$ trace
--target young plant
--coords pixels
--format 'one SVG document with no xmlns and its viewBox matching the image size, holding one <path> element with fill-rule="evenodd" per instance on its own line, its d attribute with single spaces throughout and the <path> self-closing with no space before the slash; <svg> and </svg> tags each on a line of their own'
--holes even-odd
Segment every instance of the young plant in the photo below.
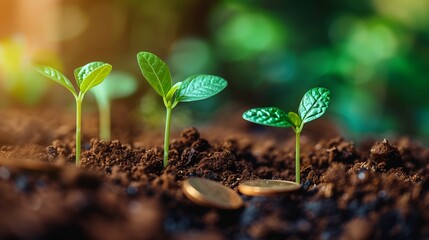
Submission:
<svg viewBox="0 0 429 240">
<path fill-rule="evenodd" d="M 69 79 L 65 77 L 62 73 L 55 69 L 51 67 L 45 66 L 39 66 L 37 69 L 38 72 L 56 82 L 60 84 L 70 91 L 73 95 L 75 99 L 76 103 L 76 156 L 76 165 L 80 164 L 81 142 L 81 116 L 82 102 L 86 93 L 92 88 L 96 86 L 102 82 L 109 74 L 112 68 L 113 67 L 109 64 L 101 62 L 92 62 L 80 67 L 75 69 L 74 74 L 76 81 L 78 87 L 80 91 L 77 93 L 75 89 Z"/>
<path fill-rule="evenodd" d="M 113 71 L 103 82 L 96 87 L 91 89 L 91 91 L 94 95 L 98 106 L 99 112 L 99 123 L 100 139 L 106 140 L 110 140 L 111 136 L 110 117 L 111 119 L 110 112 L 111 107 L 110 104 L 112 100 L 129 96 L 134 93 L 137 89 L 137 83 L 134 77 L 126 73 L 117 71 Z"/>
<path fill-rule="evenodd" d="M 227 81 L 220 77 L 209 75 L 198 75 L 190 76 L 182 82 L 178 82 L 172 86 L 172 80 L 169 68 L 160 58 L 153 54 L 148 52 L 139 52 L 137 55 L 137 60 L 142 73 L 145 78 L 153 88 L 163 99 L 164 104 L 166 108 L 166 117 L 164 143 L 164 153 L 163 164 L 165 168 L 168 164 L 169 141 L 170 137 L 171 111 L 180 102 L 191 102 L 205 99 L 215 95 L 223 90 L 227 85 Z"/>
<path fill-rule="evenodd" d="M 296 182 L 300 184 L 300 134 L 303 128 L 304 124 L 318 118 L 324 114 L 328 107 L 330 100 L 330 91 L 325 88 L 313 88 L 306 92 L 301 101 L 298 109 L 298 113 L 292 112 L 287 113 L 276 107 L 255 108 L 244 112 L 243 117 L 245 120 L 259 124 L 276 127 L 292 127 L 292 128 L 296 134 L 296 157 L 295 161 L 296 178 Z"/>
</svg>

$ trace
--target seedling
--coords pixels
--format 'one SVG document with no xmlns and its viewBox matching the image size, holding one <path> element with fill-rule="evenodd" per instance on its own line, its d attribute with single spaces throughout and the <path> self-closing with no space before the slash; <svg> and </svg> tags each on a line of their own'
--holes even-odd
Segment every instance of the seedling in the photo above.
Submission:
<svg viewBox="0 0 429 240">
<path fill-rule="evenodd" d="M 292 128 L 296 134 L 296 160 L 295 164 L 296 176 L 296 182 L 300 184 L 300 134 L 303 128 L 304 124 L 318 118 L 324 114 L 328 107 L 330 100 L 330 91 L 325 88 L 313 88 L 306 92 L 301 101 L 298 109 L 298 113 L 292 112 L 287 113 L 276 107 L 255 108 L 244 112 L 243 117 L 245 120 L 259 124 L 276 127 L 292 127 Z"/>
<path fill-rule="evenodd" d="M 134 77 L 126 73 L 117 71 L 113 71 L 103 82 L 96 87 L 91 89 L 91 91 L 94 95 L 98 106 L 99 112 L 99 123 L 100 139 L 106 140 L 110 140 L 111 135 L 110 118 L 111 120 L 110 111 L 111 107 L 110 104 L 112 100 L 129 96 L 135 92 L 137 88 L 137 84 Z"/>
<path fill-rule="evenodd" d="M 47 77 L 63 86 L 71 92 L 75 98 L 76 104 L 76 165 L 80 164 L 81 142 L 81 116 L 82 102 L 85 94 L 92 88 L 104 81 L 104 80 L 109 74 L 112 68 L 113 67 L 109 64 L 101 62 L 92 62 L 80 67 L 75 69 L 74 74 L 76 81 L 78 87 L 80 91 L 77 93 L 71 82 L 62 73 L 52 67 L 44 66 L 37 67 L 37 71 Z"/>
<path fill-rule="evenodd" d="M 165 168 L 168 164 L 169 141 L 170 137 L 171 111 L 180 102 L 191 102 L 205 99 L 215 95 L 224 89 L 227 85 L 227 81 L 220 77 L 209 75 L 194 75 L 189 77 L 182 82 L 178 82 L 172 86 L 172 78 L 167 64 L 154 54 L 147 52 L 139 52 L 137 55 L 137 60 L 142 73 L 145 78 L 153 88 L 163 99 L 164 104 L 166 108 L 166 117 L 164 143 L 164 153 L 163 164 Z"/>
</svg>

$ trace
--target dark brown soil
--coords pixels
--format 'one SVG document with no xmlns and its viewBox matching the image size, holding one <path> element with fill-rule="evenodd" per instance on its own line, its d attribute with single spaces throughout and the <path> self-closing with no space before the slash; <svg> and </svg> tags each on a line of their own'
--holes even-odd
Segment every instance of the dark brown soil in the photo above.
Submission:
<svg viewBox="0 0 429 240">
<path fill-rule="evenodd" d="M 292 140 L 280 144 L 275 136 L 261 132 L 263 128 L 243 128 L 247 131 L 231 131 L 222 139 L 222 129 L 205 129 L 201 135 L 196 128 L 185 129 L 178 138 L 172 140 L 168 167 L 163 169 L 161 144 L 150 146 L 137 142 L 123 144 L 117 140 L 107 142 L 94 139 L 84 139 L 84 150 L 79 168 L 73 165 L 74 154 L 73 127 L 60 127 L 53 130 L 46 127 L 33 128 L 49 132 L 46 138 L 28 132 L 35 123 L 20 123 L 23 134 L 4 120 L 0 133 L 0 159 L 30 159 L 34 161 L 43 161 L 58 167 L 57 170 L 32 170 L 0 164 L 0 239 L 250 239 L 429 239 L 429 150 L 407 138 L 400 138 L 392 142 L 385 140 L 369 143 L 362 149 L 355 147 L 353 143 L 338 137 L 317 140 L 309 135 L 304 135 L 302 139 L 301 171 L 302 187 L 299 191 L 282 196 L 270 197 L 250 197 L 242 195 L 246 206 L 234 211 L 213 209 L 196 205 L 185 197 L 181 189 L 182 181 L 190 177 L 197 176 L 217 181 L 236 190 L 239 183 L 244 180 L 261 178 L 294 180 L 294 145 Z M 27 135 L 31 137 L 32 144 L 24 144 Z M 137 137 L 123 139 L 145 139 L 145 134 Z M 155 135 L 148 134 L 145 142 Z"/>
</svg>

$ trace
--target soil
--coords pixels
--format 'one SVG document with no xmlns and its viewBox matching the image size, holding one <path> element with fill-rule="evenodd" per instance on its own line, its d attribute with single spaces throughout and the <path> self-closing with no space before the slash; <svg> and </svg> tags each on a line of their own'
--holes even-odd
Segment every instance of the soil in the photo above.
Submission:
<svg viewBox="0 0 429 240">
<path fill-rule="evenodd" d="M 309 129 L 302 137 L 301 172 L 302 186 L 299 191 L 275 197 L 252 197 L 241 195 L 246 205 L 238 210 L 222 210 L 196 205 L 185 197 L 181 188 L 183 180 L 195 176 L 207 178 L 221 183 L 235 190 L 241 181 L 260 178 L 294 180 L 294 143 L 292 135 L 278 137 L 278 129 L 272 130 L 245 123 L 231 124 L 235 128 L 217 127 L 202 128 L 201 133 L 195 128 L 184 129 L 180 134 L 174 134 L 170 146 L 170 164 L 164 169 L 162 165 L 162 140 L 159 133 L 137 132 L 127 131 L 119 140 L 103 141 L 87 136 L 95 136 L 97 131 L 95 115 L 86 120 L 84 127 L 83 151 L 80 166 L 74 166 L 73 116 L 68 115 L 58 118 L 51 112 L 28 112 L 24 114 L 17 110 L 2 112 L 0 119 L 0 159 L 44 162 L 47 166 L 33 169 L 0 162 L 0 239 L 252 239 L 429 239 L 429 149 L 406 137 L 388 141 L 382 138 L 376 141 L 369 141 L 359 147 L 332 132 L 322 135 Z M 127 125 L 115 118 L 114 123 L 122 128 Z M 134 125 L 127 129 L 139 129 Z"/>
</svg>

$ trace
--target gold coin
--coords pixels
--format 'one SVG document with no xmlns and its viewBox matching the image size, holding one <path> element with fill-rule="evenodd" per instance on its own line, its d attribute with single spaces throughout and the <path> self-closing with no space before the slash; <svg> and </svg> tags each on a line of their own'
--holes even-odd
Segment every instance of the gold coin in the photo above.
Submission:
<svg viewBox="0 0 429 240">
<path fill-rule="evenodd" d="M 186 197 L 197 204 L 210 207 L 214 207 L 222 209 L 235 209 L 239 208 L 243 205 L 243 201 L 239 194 L 227 187 L 217 182 L 210 180 L 202 178 L 196 177 L 186 179 L 183 183 L 182 189 Z"/>
<path fill-rule="evenodd" d="M 280 180 L 276 180 L 261 179 L 257 180 L 252 180 L 241 182 L 237 189 L 242 193 L 246 195 L 253 196 L 269 196 L 298 190 L 300 188 L 300 184 L 290 181 Z"/>
</svg>

